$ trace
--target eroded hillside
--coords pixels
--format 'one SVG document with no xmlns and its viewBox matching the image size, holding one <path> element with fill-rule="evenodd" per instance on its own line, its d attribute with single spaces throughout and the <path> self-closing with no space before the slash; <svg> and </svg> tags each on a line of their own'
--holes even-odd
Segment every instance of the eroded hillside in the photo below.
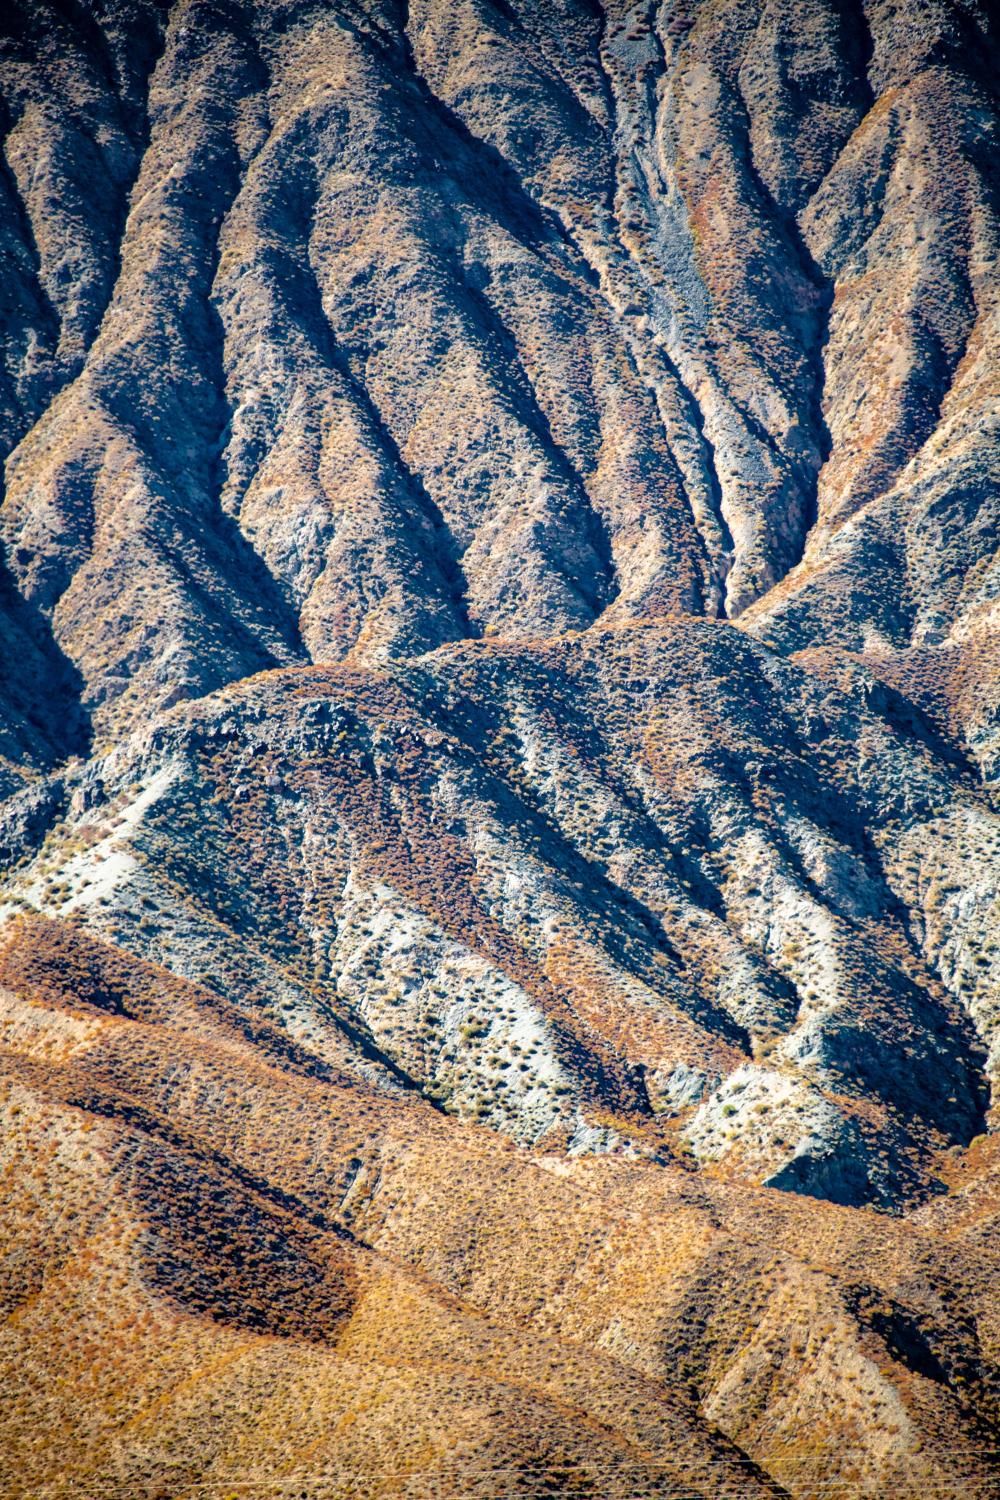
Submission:
<svg viewBox="0 0 1000 1500">
<path fill-rule="evenodd" d="M 346 657 L 372 664 L 478 634 L 540 634 L 678 612 L 737 617 L 756 601 L 755 627 L 800 646 L 831 637 L 855 650 L 975 643 L 994 597 L 996 248 L 995 43 L 976 5 L 802 4 L 600 7 L 589 3 L 249 4 L 99 5 L 86 14 L 22 2 L 9 10 L 0 74 L 7 106 L 5 230 L 11 245 L 2 436 L 8 455 L 3 517 L 9 572 L 45 648 L 68 659 L 67 695 L 103 738 L 166 704 L 271 666 Z"/>
<path fill-rule="evenodd" d="M 599 5 L 593 0 L 173 0 L 15 1 L 0 17 L 3 500 L 0 509 L 0 993 L 5 1141 L 2 1365 L 4 1488 L 23 1496 L 311 1496 L 1000 1496 L 997 1166 L 991 1114 L 1000 1063 L 997 760 L 997 38 L 988 6 L 939 0 Z"/>
</svg>

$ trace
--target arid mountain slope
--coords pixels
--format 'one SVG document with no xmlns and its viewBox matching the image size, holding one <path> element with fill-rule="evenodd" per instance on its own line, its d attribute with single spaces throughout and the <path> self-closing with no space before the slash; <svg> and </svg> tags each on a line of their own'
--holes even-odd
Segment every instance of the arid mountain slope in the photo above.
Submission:
<svg viewBox="0 0 1000 1500">
<path fill-rule="evenodd" d="M 493 1135 L 351 1079 L 204 990 L 38 918 L 13 929 L 0 962 L 8 1045 L 4 1088 L 17 1129 L 6 1137 L 5 1296 L 10 1312 L 2 1341 L 3 1427 L 11 1495 L 305 1492 L 318 1495 L 737 1496 L 844 1493 L 993 1496 L 989 1432 L 997 1401 L 995 1166 L 971 1194 L 948 1199 L 914 1223 L 702 1179 L 673 1165 L 529 1155 Z M 60 1432 L 58 1452 L 34 1437 Z"/>
<path fill-rule="evenodd" d="M 1 984 L 10 1124 L 10 1452 L 20 1454 L 26 1432 L 56 1433 L 89 1389 L 105 1393 L 68 1452 L 45 1441 L 18 1465 L 19 1492 L 135 1494 L 139 1480 L 223 1496 L 277 1472 L 317 1494 L 740 1495 L 771 1478 L 790 1494 L 1000 1495 L 992 1432 L 998 1379 L 995 1151 L 986 1131 L 996 990 L 996 818 L 979 783 L 898 694 L 836 652 L 791 664 L 722 623 L 672 620 L 534 643 L 468 642 L 383 671 L 311 666 L 264 674 L 166 714 L 106 755 L 66 767 L 7 800 L 3 825 L 11 860 Z M 53 1386 L 55 1353 L 80 1318 L 83 1364 Z M 66 1132 L 57 1179 L 38 1179 Z"/>
<path fill-rule="evenodd" d="M 8 457 L 3 522 L 13 580 L 80 677 L 78 693 L 100 739 L 160 706 L 270 666 L 343 657 L 379 662 L 479 633 L 543 633 L 675 611 L 737 616 L 756 600 L 755 626 L 799 647 L 832 636 L 853 649 L 968 642 L 985 627 L 990 606 L 996 513 L 995 43 L 985 8 L 957 6 L 708 3 L 697 7 L 491 4 L 117 4 L 76 11 L 21 2 L 9 9 L 0 72 L 8 112 L 5 230 L 11 240 L 4 434 Z"/>
<path fill-rule="evenodd" d="M 995 9 L 975 0 L 710 0 L 628 5 L 578 0 L 12 0 L 0 13 L 0 447 L 0 1093 L 4 1109 L 0 1489 L 24 1497 L 428 1496 L 939 1496 L 1000 1500 L 996 1098 L 1000 1053 L 1000 824 L 998 820 L 997 43 Z"/>
<path fill-rule="evenodd" d="M 476 1115 L 528 1142 L 561 1140 L 572 1149 L 637 1132 L 636 1149 L 741 1164 L 742 1172 L 844 1201 L 893 1202 L 933 1177 L 933 1152 L 966 1143 L 984 1128 L 995 1028 L 997 819 L 974 779 L 903 701 L 853 663 L 818 657 L 810 671 L 783 661 L 723 624 L 675 621 L 518 646 L 485 641 L 447 648 L 389 672 L 313 667 L 263 675 L 168 716 L 92 761 L 8 800 L 6 818 L 12 855 L 27 826 L 38 850 L 13 874 L 11 900 L 76 918 L 122 945 L 265 1011 L 341 1065 L 346 1054 L 380 1059 L 461 1116 Z"/>
</svg>

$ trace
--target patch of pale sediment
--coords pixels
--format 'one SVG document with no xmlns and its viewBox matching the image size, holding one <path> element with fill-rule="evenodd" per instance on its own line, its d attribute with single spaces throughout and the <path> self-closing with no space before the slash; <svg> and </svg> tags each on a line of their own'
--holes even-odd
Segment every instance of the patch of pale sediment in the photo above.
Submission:
<svg viewBox="0 0 1000 1500">
<path fill-rule="evenodd" d="M 379 1046 L 453 1113 L 486 1121 L 527 1142 L 537 1141 L 556 1124 L 569 1125 L 573 1082 L 556 1055 L 549 1023 L 524 989 L 482 955 L 455 939 L 386 884 L 366 885 L 351 875 L 347 881 L 331 966 L 337 991 L 363 1019 Z"/>
<path fill-rule="evenodd" d="M 138 791 L 123 801 L 103 802 L 87 808 L 79 790 L 71 801 L 72 828 L 50 836 L 11 889 L 8 898 L 0 907 L 0 918 L 28 906 L 58 917 L 75 912 L 90 918 L 102 904 L 110 906 L 142 869 L 130 845 L 146 815 L 179 780 L 183 769 L 176 761 L 167 761 Z"/>
</svg>

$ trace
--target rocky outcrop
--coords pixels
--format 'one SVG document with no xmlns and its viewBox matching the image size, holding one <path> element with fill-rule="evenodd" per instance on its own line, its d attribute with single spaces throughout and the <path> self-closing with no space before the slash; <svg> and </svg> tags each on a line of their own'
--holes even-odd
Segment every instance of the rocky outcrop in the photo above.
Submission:
<svg viewBox="0 0 1000 1500">
<path fill-rule="evenodd" d="M 854 650 L 962 640 L 986 627 L 993 530 L 988 423 L 996 181 L 989 144 L 992 37 L 985 11 L 925 8 L 910 26 L 890 7 L 703 5 L 695 9 L 393 5 L 358 10 L 184 3 L 165 8 L 130 7 L 49 27 L 31 12 L 11 29 L 4 57 L 10 282 L 4 524 L 11 574 L 81 678 L 81 696 L 101 735 L 120 731 L 149 710 L 269 666 L 307 660 L 396 658 L 484 632 L 539 634 L 673 611 L 738 615 L 756 601 L 753 627 L 798 647 L 835 637 Z"/>
<path fill-rule="evenodd" d="M 5 1109 L 0 1420 L 10 1493 L 236 1494 L 262 1481 L 312 1495 L 820 1494 L 997 1496 L 989 1438 L 997 1419 L 994 1097 L 1000 1059 L 997 776 L 996 25 L 987 4 L 941 0 L 676 0 L 363 0 L 20 0 L 0 18 L 0 457 L 0 1101 Z"/>
<path fill-rule="evenodd" d="M 7 901 L 72 916 L 129 949 L 258 1008 L 340 1066 L 379 1063 L 456 1115 L 480 1119 L 546 1149 L 612 1146 L 655 1156 L 681 1154 L 836 1199 L 895 1205 L 934 1179 L 933 1153 L 966 1143 L 984 1128 L 994 1027 L 995 894 L 981 867 L 996 858 L 997 820 L 973 778 L 893 714 L 893 698 L 856 671 L 834 681 L 791 666 L 725 624 L 674 623 L 596 631 L 536 645 L 458 644 L 382 673 L 315 667 L 268 674 L 172 714 L 63 778 L 50 826 L 17 818 L 24 796 L 10 803 L 8 840 L 22 858 Z"/>
</svg>

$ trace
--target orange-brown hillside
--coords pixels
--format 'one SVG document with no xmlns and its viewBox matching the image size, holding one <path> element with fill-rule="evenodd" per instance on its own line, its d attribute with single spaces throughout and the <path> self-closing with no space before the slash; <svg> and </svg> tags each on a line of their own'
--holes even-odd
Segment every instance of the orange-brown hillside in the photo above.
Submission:
<svg viewBox="0 0 1000 1500">
<path fill-rule="evenodd" d="M 964 1208 L 895 1220 L 769 1191 L 707 1181 L 680 1167 L 612 1157 L 571 1162 L 501 1142 L 492 1132 L 332 1073 L 308 1053 L 283 1049 L 195 987 L 88 937 L 73 924 L 25 918 L 10 928 L 2 958 L 6 1182 L 5 1223 L 4 1441 L 10 1493 L 252 1493 L 253 1481 L 320 1494 L 735 1494 L 818 1493 L 868 1483 L 907 1494 L 989 1494 L 989 1421 L 995 1406 L 995 1168 L 984 1158 L 962 1193 Z M 39 1431 L 63 1434 L 58 1447 L 33 1441 Z"/>
<path fill-rule="evenodd" d="M 1000 819 L 998 815 L 998 31 L 988 0 L 10 0 L 0 8 L 0 1095 L 0 1493 L 24 1500 L 477 1500 L 787 1495 L 797 1500 L 1000 1500 L 996 1093 L 1000 1072 Z"/>
</svg>

